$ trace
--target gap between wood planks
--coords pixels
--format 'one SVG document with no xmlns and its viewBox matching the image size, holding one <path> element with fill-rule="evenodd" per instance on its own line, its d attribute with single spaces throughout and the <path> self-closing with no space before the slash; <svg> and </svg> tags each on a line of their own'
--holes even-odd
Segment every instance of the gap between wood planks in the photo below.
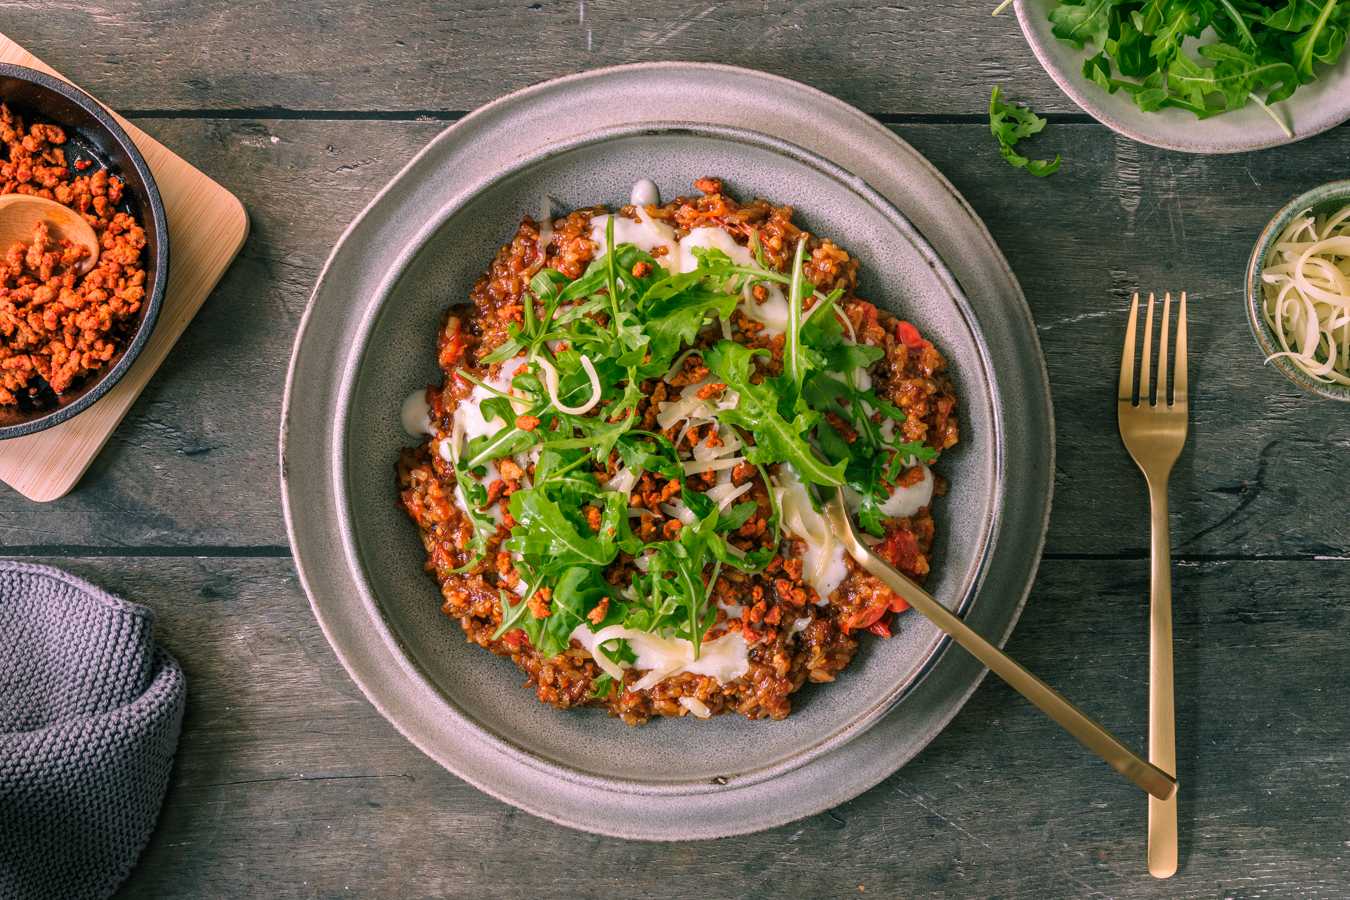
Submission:
<svg viewBox="0 0 1350 900">
<path fill-rule="evenodd" d="M 454 122 L 467 116 L 470 112 L 457 110 L 309 110 L 274 107 L 203 110 L 141 109 L 126 109 L 117 111 L 124 117 L 131 119 L 268 119 L 378 121 L 439 121 Z M 988 125 L 988 114 L 868 113 L 872 117 L 883 124 L 962 125 Z M 1052 113 L 1044 116 L 1050 124 L 1096 124 L 1096 120 L 1084 113 Z"/>
<path fill-rule="evenodd" d="M 89 545 L 13 545 L 0 548 L 0 558 L 171 558 L 292 558 L 290 546 L 274 545 L 241 547 L 214 545 L 171 547 L 109 547 Z M 1178 564 L 1201 564 L 1219 562 L 1274 562 L 1337 561 L 1345 558 L 1311 553 L 1299 554 L 1173 554 L 1172 561 Z M 1095 562 L 1133 561 L 1149 559 L 1149 551 L 1146 547 L 1110 553 L 1044 553 L 1041 558 L 1043 562 Z"/>
</svg>

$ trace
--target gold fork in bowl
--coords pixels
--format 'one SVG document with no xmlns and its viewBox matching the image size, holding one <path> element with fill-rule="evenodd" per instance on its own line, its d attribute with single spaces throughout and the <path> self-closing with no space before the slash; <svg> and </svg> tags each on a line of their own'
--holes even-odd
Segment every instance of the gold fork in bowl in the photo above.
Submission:
<svg viewBox="0 0 1350 900">
<path fill-rule="evenodd" d="M 1138 387 L 1138 404 L 1134 403 L 1136 339 L 1139 294 L 1134 294 L 1124 345 L 1118 393 L 1118 420 L 1122 442 L 1144 475 L 1149 488 L 1152 516 L 1151 563 L 1149 735 L 1149 761 L 1167 771 L 1176 772 L 1170 565 L 1170 533 L 1168 515 L 1168 479 L 1186 440 L 1188 412 L 1187 379 L 1186 296 L 1182 292 L 1177 316 L 1172 403 L 1167 403 L 1168 343 L 1171 297 L 1168 292 L 1163 307 L 1156 377 L 1151 365 L 1155 297 L 1150 293 Z M 1177 800 L 1149 797 L 1147 866 L 1154 877 L 1167 878 L 1177 870 Z"/>
<path fill-rule="evenodd" d="M 1175 778 L 1146 760 L 1064 697 L 1009 657 L 934 598 L 874 553 L 859 535 L 849 514 L 840 487 L 814 485 L 835 536 L 859 564 L 907 602 L 916 610 L 1008 683 L 1119 772 L 1151 795 L 1150 799 L 1174 797 L 1177 789 Z"/>
</svg>

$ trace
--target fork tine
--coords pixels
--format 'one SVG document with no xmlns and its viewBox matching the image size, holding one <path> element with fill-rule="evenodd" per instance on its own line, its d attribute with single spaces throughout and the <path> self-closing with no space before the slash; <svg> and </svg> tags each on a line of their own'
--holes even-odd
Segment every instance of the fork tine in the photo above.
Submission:
<svg viewBox="0 0 1350 900">
<path fill-rule="evenodd" d="M 1170 291 L 1165 294 L 1164 306 L 1160 326 L 1160 341 L 1158 363 L 1158 370 L 1156 378 L 1156 406 L 1167 406 L 1167 365 L 1169 341 L 1169 330 L 1171 306 Z"/>
<path fill-rule="evenodd" d="M 1179 306 L 1177 325 L 1174 370 L 1174 404 L 1185 404 L 1187 400 L 1187 343 L 1186 320 L 1186 293 L 1182 291 Z"/>
<path fill-rule="evenodd" d="M 1139 402 L 1141 406 L 1154 404 L 1153 393 L 1151 389 L 1153 330 L 1155 295 L 1150 291 L 1145 327 L 1145 340 L 1142 353 L 1142 366 L 1140 372 Z"/>
<path fill-rule="evenodd" d="M 1118 393 L 1118 402 L 1132 402 L 1133 392 L 1135 348 L 1139 295 L 1136 291 L 1134 295 L 1128 321 L 1122 359 Z"/>
</svg>

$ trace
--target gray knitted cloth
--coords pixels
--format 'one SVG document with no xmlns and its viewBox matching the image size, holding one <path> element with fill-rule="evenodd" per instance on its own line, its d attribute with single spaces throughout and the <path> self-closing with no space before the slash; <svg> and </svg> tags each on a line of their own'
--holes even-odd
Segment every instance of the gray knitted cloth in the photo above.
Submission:
<svg viewBox="0 0 1350 900">
<path fill-rule="evenodd" d="M 152 642 L 154 615 L 148 608 L 122 600 L 60 570 L 31 564 L 0 563 L 0 900 L 78 900 L 109 897 L 131 869 L 151 833 L 166 790 L 184 707 L 187 683 L 175 659 Z"/>
</svg>

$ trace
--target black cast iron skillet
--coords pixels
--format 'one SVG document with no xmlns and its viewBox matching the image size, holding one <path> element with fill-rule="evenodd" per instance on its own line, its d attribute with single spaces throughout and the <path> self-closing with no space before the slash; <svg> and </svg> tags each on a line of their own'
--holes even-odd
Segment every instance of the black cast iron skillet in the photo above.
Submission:
<svg viewBox="0 0 1350 900">
<path fill-rule="evenodd" d="M 79 159 L 94 162 L 86 173 L 105 168 L 127 184 L 118 209 L 134 216 L 145 230 L 147 241 L 142 257 L 146 272 L 146 295 L 136 322 L 122 333 L 120 351 L 100 369 L 81 378 L 58 396 L 42 379 L 34 379 L 35 393 L 20 397 L 19 404 L 0 406 L 0 440 L 35 433 L 71 418 L 97 401 L 128 371 L 148 341 L 162 306 L 168 272 L 168 231 L 162 202 L 149 167 L 129 137 L 108 111 L 88 95 L 64 81 L 30 68 L 0 63 L 0 100 L 23 118 L 25 127 L 37 123 L 57 124 L 65 130 L 68 139 L 64 147 L 70 167 Z"/>
</svg>

